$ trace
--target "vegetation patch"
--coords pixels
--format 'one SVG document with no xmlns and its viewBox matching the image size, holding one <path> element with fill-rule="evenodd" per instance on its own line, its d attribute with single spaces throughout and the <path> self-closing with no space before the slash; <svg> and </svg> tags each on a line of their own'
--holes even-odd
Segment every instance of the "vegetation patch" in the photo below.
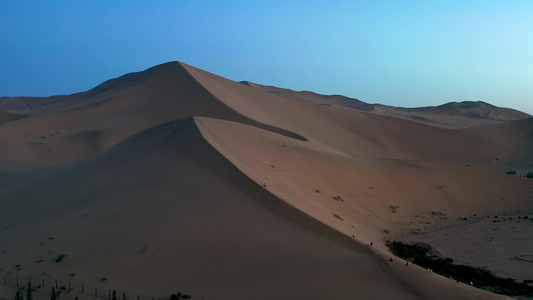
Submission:
<svg viewBox="0 0 533 300">
<path fill-rule="evenodd" d="M 189 299 L 192 298 L 191 296 L 187 294 L 183 294 L 180 292 L 176 294 L 171 294 L 170 300 Z"/>
<path fill-rule="evenodd" d="M 445 216 L 447 215 L 439 211 L 432 211 L 431 215 L 436 216 Z"/>
<path fill-rule="evenodd" d="M 66 256 L 65 254 L 61 254 L 56 258 L 55 262 L 58 263 L 64 260 Z"/>
<path fill-rule="evenodd" d="M 529 297 L 533 296 L 533 286 L 528 285 L 526 281 L 519 283 L 512 279 L 495 276 L 490 272 L 484 269 L 461 265 L 457 265 L 453 264 L 453 259 L 449 258 L 443 258 L 430 255 L 428 248 L 420 245 L 410 245 L 395 241 L 389 242 L 386 245 L 393 254 L 420 266 L 431 269 L 436 273 L 477 287 L 483 289 L 496 293 L 512 296 L 525 296 Z"/>
<path fill-rule="evenodd" d="M 333 199 L 337 201 L 344 202 L 344 201 L 340 195 L 336 196 L 332 196 Z"/>
<path fill-rule="evenodd" d="M 342 221 L 344 220 L 338 215 L 334 213 L 333 212 L 333 216 L 337 218 Z"/>
</svg>

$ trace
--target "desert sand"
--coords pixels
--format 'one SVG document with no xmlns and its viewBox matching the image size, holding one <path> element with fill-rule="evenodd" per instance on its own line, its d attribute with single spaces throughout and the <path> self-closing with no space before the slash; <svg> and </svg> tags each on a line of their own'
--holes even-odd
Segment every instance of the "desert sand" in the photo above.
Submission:
<svg viewBox="0 0 533 300">
<path fill-rule="evenodd" d="M 413 232 L 421 232 L 432 226 L 460 226 L 458 218 L 533 210 L 533 179 L 520 177 L 533 168 L 533 118 L 524 118 L 495 124 L 455 129 L 443 128 L 402 118 L 325 105 L 279 95 L 221 77 L 179 62 L 172 62 L 107 81 L 89 91 L 73 95 L 44 98 L 1 98 L 0 103 L 0 276 L 81 282 L 91 286 L 157 298 L 168 298 L 171 293 L 188 293 L 195 299 L 423 299 L 503 299 L 507 298 L 438 276 L 396 258 L 392 261 L 384 241 Z M 470 261 L 476 254 L 459 242 L 455 251 L 465 254 L 456 260 Z M 475 230 L 456 239 L 486 239 Z M 13 287 L 2 287 L 0 297 L 13 298 Z M 508 249 L 507 256 L 524 255 L 522 249 Z M 481 266 L 492 267 L 485 261 L 474 261 Z M 81 297 L 73 292 L 60 297 Z M 45 290 L 36 297 L 49 298 Z M 512 169 L 517 175 L 504 174 Z M 483 247 L 492 247 L 488 240 Z"/>
</svg>

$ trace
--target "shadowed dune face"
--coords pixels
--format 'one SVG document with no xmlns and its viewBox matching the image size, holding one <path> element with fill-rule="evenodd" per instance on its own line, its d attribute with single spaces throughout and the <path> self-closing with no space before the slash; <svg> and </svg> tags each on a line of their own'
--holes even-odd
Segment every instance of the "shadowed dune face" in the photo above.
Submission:
<svg viewBox="0 0 533 300">
<path fill-rule="evenodd" d="M 175 61 L 108 81 L 85 93 L 41 99 L 43 105 L 29 108 L 27 103 L 38 103 L 38 99 L 11 99 L 0 114 L 0 227 L 2 270 L 6 276 L 66 278 L 75 273 L 76 281 L 162 297 L 181 290 L 194 296 L 221 299 L 323 298 L 344 299 L 494 299 L 501 297 L 465 286 L 457 286 L 440 277 L 428 278 L 423 271 L 406 267 L 397 259 L 392 264 L 382 242 L 397 230 L 407 232 L 421 230 L 429 224 L 451 224 L 460 216 L 521 209 L 533 209 L 533 180 L 503 174 L 510 167 L 524 173 L 533 162 L 533 128 L 532 119 L 458 130 L 443 129 L 393 117 L 313 104 L 280 96 L 238 83 Z M 53 262 L 60 253 L 67 256 L 61 263 Z"/>
</svg>

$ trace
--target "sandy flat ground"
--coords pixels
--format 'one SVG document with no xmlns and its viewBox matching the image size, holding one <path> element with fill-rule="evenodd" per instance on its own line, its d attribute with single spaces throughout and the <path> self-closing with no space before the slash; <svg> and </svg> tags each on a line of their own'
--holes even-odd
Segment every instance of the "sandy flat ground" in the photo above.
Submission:
<svg viewBox="0 0 533 300">
<path fill-rule="evenodd" d="M 533 262 L 520 259 L 516 257 L 533 255 L 533 215 L 503 216 L 486 218 L 478 222 L 440 231 L 422 234 L 403 239 L 404 242 L 423 242 L 429 244 L 443 256 L 452 258 L 456 264 L 462 264 L 484 268 L 503 278 L 512 278 L 519 282 L 526 280 L 533 280 Z"/>
</svg>

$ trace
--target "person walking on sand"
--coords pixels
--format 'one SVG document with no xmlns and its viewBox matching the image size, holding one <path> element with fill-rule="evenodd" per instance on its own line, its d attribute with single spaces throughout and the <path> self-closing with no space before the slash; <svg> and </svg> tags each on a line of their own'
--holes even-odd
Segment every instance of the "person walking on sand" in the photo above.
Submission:
<svg viewBox="0 0 533 300">
<path fill-rule="evenodd" d="M 55 291 L 54 287 L 52 287 L 51 298 L 51 300 L 57 300 L 57 295 Z"/>
</svg>

